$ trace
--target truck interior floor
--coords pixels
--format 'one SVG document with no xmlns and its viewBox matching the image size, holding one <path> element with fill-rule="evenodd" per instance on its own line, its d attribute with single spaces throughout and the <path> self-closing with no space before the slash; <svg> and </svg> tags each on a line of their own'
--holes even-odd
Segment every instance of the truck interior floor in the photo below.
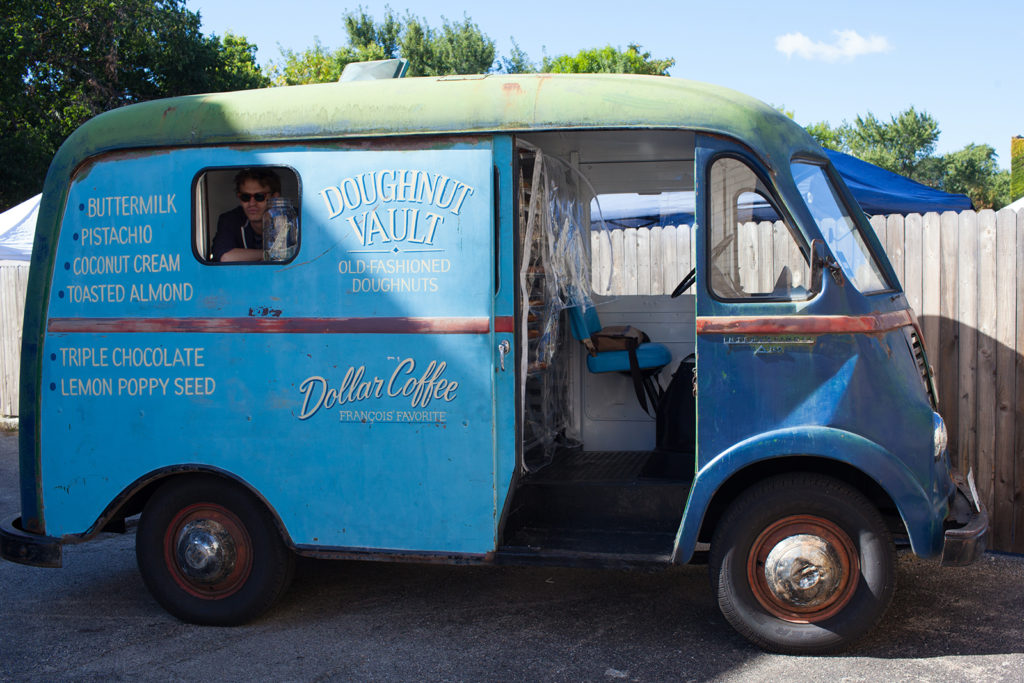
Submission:
<svg viewBox="0 0 1024 683">
<path fill-rule="evenodd" d="M 594 451 L 568 450 L 556 454 L 549 466 L 526 475 L 514 495 L 511 512 L 505 527 L 504 542 L 499 549 L 499 559 L 518 562 L 545 561 L 574 564 L 665 563 L 670 555 L 691 484 L 693 468 L 693 454 L 647 451 Z"/>
</svg>

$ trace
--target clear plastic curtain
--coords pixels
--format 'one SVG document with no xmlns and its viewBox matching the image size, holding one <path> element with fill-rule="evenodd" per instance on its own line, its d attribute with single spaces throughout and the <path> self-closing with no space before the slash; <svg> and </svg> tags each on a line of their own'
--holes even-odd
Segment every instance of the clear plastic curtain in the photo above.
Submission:
<svg viewBox="0 0 1024 683">
<path fill-rule="evenodd" d="M 568 371 L 566 347 L 570 336 L 563 310 L 571 307 L 592 308 L 590 244 L 596 240 L 609 238 L 604 223 L 590 216 L 590 205 L 595 193 L 580 171 L 562 160 L 545 155 L 541 150 L 530 147 L 523 155 L 532 157 L 532 171 L 527 169 L 521 181 L 525 189 L 521 198 L 525 214 L 520 281 L 524 311 L 522 317 L 526 352 L 523 358 L 523 375 L 526 379 L 523 410 L 527 448 L 537 451 L 539 462 L 548 461 L 556 448 L 578 444 L 568 398 Z"/>
</svg>

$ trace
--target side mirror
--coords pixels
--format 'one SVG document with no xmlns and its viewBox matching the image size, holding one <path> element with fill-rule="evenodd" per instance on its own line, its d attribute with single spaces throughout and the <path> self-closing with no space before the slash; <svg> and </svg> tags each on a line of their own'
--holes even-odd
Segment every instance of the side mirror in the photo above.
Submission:
<svg viewBox="0 0 1024 683">
<path fill-rule="evenodd" d="M 823 240 L 819 239 L 813 239 L 810 246 L 811 255 L 810 272 L 810 278 L 811 292 L 816 294 L 822 290 L 823 273 L 825 269 L 829 271 L 837 285 L 843 285 L 843 272 L 831 256 Z"/>
</svg>

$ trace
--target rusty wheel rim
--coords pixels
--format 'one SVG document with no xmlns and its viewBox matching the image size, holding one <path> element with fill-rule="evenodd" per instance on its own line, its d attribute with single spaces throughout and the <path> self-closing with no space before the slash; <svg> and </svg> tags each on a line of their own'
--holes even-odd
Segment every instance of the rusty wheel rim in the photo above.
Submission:
<svg viewBox="0 0 1024 683">
<path fill-rule="evenodd" d="M 771 616 L 793 623 L 816 623 L 834 616 L 850 602 L 859 583 L 860 567 L 857 549 L 849 535 L 832 521 L 812 515 L 795 515 L 778 520 L 761 532 L 752 544 L 747 560 L 747 578 L 755 598 Z"/>
<path fill-rule="evenodd" d="M 252 545 L 248 532 L 238 517 L 224 507 L 210 503 L 197 503 L 180 510 L 172 519 L 166 530 L 163 546 L 165 563 L 176 583 L 188 594 L 204 599 L 221 599 L 237 592 L 246 582 L 252 571 Z"/>
</svg>

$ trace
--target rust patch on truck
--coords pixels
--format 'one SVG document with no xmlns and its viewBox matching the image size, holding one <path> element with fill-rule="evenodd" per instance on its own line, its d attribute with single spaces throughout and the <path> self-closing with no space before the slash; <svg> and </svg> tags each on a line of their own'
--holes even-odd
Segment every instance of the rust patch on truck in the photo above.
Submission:
<svg viewBox="0 0 1024 683">
<path fill-rule="evenodd" d="M 820 334 L 876 334 L 891 331 L 914 323 L 911 313 L 905 310 L 854 316 L 768 316 L 702 317 L 697 319 L 697 334 L 815 335 Z"/>
<path fill-rule="evenodd" d="M 488 334 L 491 330 L 490 318 L 486 317 L 463 317 L 443 318 L 421 317 L 329 318 L 226 317 L 222 318 L 53 318 L 46 324 L 49 333 L 142 333 L 168 332 L 189 333 L 239 333 L 272 334 L 296 333 L 347 334 Z"/>
</svg>

